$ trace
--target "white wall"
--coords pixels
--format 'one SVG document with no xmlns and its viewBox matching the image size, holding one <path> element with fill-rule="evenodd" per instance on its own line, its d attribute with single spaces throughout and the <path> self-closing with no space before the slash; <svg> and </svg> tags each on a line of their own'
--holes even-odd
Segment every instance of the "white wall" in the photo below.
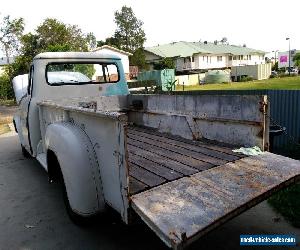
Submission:
<svg viewBox="0 0 300 250">
<path fill-rule="evenodd" d="M 198 67 L 201 69 L 219 68 L 223 68 L 227 67 L 227 56 L 223 54 L 218 55 L 204 54 L 199 54 L 195 56 L 197 56 L 197 59 L 199 63 Z M 222 61 L 218 61 L 218 56 L 222 57 Z"/>
<path fill-rule="evenodd" d="M 129 74 L 129 57 L 126 55 L 116 51 L 108 49 L 109 48 L 104 48 L 102 49 L 94 52 L 96 53 L 103 54 L 107 54 L 116 55 L 120 57 L 123 65 L 124 71 L 125 74 Z"/>
<path fill-rule="evenodd" d="M 251 55 L 251 61 L 249 55 L 248 57 L 244 55 L 242 60 L 237 56 L 236 55 L 236 60 L 233 60 L 234 57 L 232 55 L 232 60 L 229 60 L 229 55 L 227 54 L 211 55 L 213 54 L 195 54 L 194 57 L 194 62 L 188 62 L 184 63 L 184 58 L 178 58 L 176 61 L 176 69 L 177 71 L 181 71 L 189 69 L 211 69 L 226 68 L 234 66 L 251 65 L 264 64 L 265 60 L 263 55 Z M 218 56 L 222 57 L 222 61 L 218 61 Z"/>
</svg>

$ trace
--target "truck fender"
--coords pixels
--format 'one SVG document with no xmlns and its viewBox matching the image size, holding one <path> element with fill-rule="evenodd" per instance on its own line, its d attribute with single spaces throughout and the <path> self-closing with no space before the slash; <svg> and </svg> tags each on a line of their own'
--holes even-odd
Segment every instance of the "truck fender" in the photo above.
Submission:
<svg viewBox="0 0 300 250">
<path fill-rule="evenodd" d="M 105 205 L 102 188 L 101 179 L 97 158 L 91 142 L 89 138 L 83 130 L 74 124 L 68 123 L 53 123 L 47 127 L 45 135 L 45 145 L 47 152 L 52 151 L 55 155 L 60 166 L 63 177 L 70 206 L 74 213 L 83 216 L 87 216 L 95 214 L 104 210 Z M 48 166 L 48 173 L 50 173 L 51 166 Z"/>
</svg>

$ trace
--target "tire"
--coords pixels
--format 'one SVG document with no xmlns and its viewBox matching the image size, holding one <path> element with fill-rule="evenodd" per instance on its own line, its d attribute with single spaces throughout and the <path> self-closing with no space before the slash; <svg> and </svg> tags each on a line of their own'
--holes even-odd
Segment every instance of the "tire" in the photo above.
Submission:
<svg viewBox="0 0 300 250">
<path fill-rule="evenodd" d="M 66 189 L 65 183 L 61 171 L 60 172 L 60 176 L 59 180 L 61 187 L 63 198 L 63 199 L 67 213 L 72 222 L 78 226 L 85 226 L 89 225 L 92 221 L 92 216 L 88 217 L 85 217 L 80 215 L 73 211 L 71 207 Z"/>
<path fill-rule="evenodd" d="M 32 156 L 30 154 L 23 145 L 21 145 L 22 153 L 22 155 L 26 158 L 31 158 Z"/>
</svg>

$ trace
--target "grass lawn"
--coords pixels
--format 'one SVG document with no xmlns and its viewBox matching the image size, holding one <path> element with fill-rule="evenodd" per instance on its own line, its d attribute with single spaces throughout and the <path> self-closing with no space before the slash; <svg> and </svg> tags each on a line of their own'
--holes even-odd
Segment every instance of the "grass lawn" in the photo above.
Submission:
<svg viewBox="0 0 300 250">
<path fill-rule="evenodd" d="M 271 197 L 268 201 L 273 207 L 289 221 L 294 226 L 300 228 L 300 184 L 295 184 L 285 189 L 280 191 Z"/>
<path fill-rule="evenodd" d="M 265 80 L 245 82 L 237 82 L 217 84 L 193 85 L 195 86 L 185 86 L 185 91 L 196 90 L 249 90 L 266 89 L 270 89 L 293 90 L 300 90 L 300 76 L 296 76 L 298 77 L 292 77 L 274 78 Z M 177 91 L 182 91 L 182 86 L 177 85 L 176 88 Z"/>
<path fill-rule="evenodd" d="M 4 100 L 0 99 L 0 106 L 15 106 L 16 104 L 14 100 L 12 99 L 8 100 Z"/>
</svg>

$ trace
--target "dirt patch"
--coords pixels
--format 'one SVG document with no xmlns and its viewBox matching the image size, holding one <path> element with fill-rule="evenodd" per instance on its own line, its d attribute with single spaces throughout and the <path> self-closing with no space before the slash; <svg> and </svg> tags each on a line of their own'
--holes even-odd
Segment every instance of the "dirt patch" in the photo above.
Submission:
<svg viewBox="0 0 300 250">
<path fill-rule="evenodd" d="M 0 125 L 3 124 L 7 124 L 12 123 L 13 117 L 13 116 L 16 112 L 17 110 L 17 106 L 0 106 Z"/>
<path fill-rule="evenodd" d="M 8 124 L 0 124 L 0 135 L 3 134 L 10 132 L 10 128 Z"/>
</svg>

